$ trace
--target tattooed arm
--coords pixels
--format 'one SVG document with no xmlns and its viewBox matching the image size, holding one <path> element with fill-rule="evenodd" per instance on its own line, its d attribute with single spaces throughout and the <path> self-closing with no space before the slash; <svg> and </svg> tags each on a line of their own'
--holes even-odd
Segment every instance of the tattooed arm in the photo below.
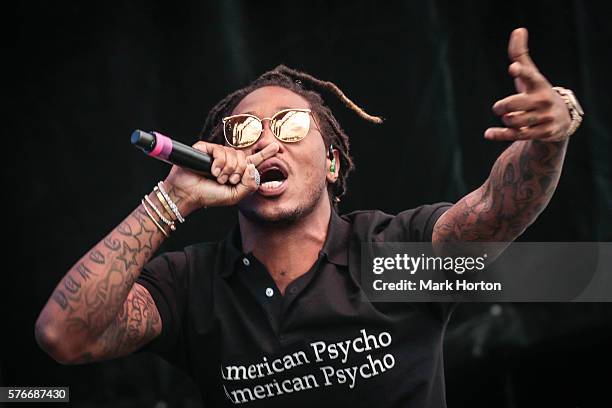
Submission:
<svg viewBox="0 0 612 408">
<path fill-rule="evenodd" d="M 138 284 L 134 284 L 143 267 L 165 238 L 148 216 L 140 205 L 122 223 L 95 246 L 67 273 L 58 285 L 40 315 L 35 328 L 37 340 L 41 347 L 61 363 L 78 363 L 125 355 L 137 349 L 157 336 L 161 331 L 161 320 L 157 309 L 148 291 Z M 185 198 L 172 187 L 168 192 L 173 200 L 180 206 Z M 149 198 L 156 200 L 152 193 Z"/>
<path fill-rule="evenodd" d="M 144 266 L 163 241 L 164 237 L 140 205 L 115 229 L 84 256 L 64 277 L 58 285 L 42 311 L 36 323 L 35 333 L 38 344 L 57 361 L 69 364 L 81 363 L 125 355 L 139 348 L 160 334 L 162 326 L 160 316 L 151 296 L 143 286 L 134 283 Z M 185 216 L 202 207 L 234 205 L 258 188 L 256 166 L 276 153 L 279 147 L 277 143 L 270 144 L 253 155 L 247 156 L 241 151 L 215 144 L 199 142 L 192 146 L 213 156 L 212 168 L 217 176 L 216 182 L 174 166 L 165 181 L 168 194 L 177 205 L 181 214 Z M 154 202 L 158 201 L 156 195 L 152 192 L 149 197 Z"/>
<path fill-rule="evenodd" d="M 450 246 L 443 245 L 458 242 L 511 242 L 533 223 L 549 202 L 556 188 L 560 175 L 567 147 L 571 122 L 569 111 L 563 100 L 537 68 L 529 56 L 527 48 L 527 29 L 513 30 L 507 51 L 512 62 L 508 70 L 514 81 L 518 93 L 496 102 L 492 110 L 501 117 L 507 128 L 488 128 L 484 136 L 490 140 L 505 140 L 514 141 L 495 162 L 489 177 L 482 186 L 459 201 L 438 219 L 434 228 L 432 239 L 438 252 Z"/>
<path fill-rule="evenodd" d="M 501 154 L 493 166 L 490 176 L 481 187 L 461 199 L 439 218 L 434 228 L 433 241 L 438 243 L 469 242 L 510 242 L 517 238 L 528 226 L 532 224 L 551 199 L 559 179 L 568 141 L 554 142 L 544 142 L 537 140 L 515 142 Z"/>
</svg>

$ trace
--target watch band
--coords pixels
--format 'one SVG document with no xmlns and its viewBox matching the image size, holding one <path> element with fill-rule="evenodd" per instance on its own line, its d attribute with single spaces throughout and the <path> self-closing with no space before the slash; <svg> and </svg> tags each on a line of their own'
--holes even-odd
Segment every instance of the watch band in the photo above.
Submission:
<svg viewBox="0 0 612 408">
<path fill-rule="evenodd" d="M 581 124 L 584 112 L 577 99 L 572 91 L 568 89 L 560 87 L 553 87 L 552 89 L 556 91 L 561 97 L 566 105 L 568 109 L 570 114 L 571 120 L 570 126 L 567 132 L 566 137 L 571 136 L 578 128 Z"/>
</svg>

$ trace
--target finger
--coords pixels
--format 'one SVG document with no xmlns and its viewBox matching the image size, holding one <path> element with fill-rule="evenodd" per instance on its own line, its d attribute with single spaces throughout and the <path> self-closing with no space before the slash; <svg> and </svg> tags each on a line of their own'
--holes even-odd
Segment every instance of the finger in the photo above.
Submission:
<svg viewBox="0 0 612 408">
<path fill-rule="evenodd" d="M 527 94 L 523 93 L 519 93 L 505 98 L 498 101 L 493 105 L 493 112 L 497 115 L 503 115 L 511 112 L 522 111 L 526 111 L 531 110 L 536 108 L 536 104 L 533 98 Z"/>
<path fill-rule="evenodd" d="M 240 181 L 235 187 L 235 193 L 234 202 L 238 202 L 248 195 L 254 192 L 259 188 L 260 182 L 260 178 L 259 174 L 257 170 L 253 164 L 248 164 L 245 169 Z"/>
<path fill-rule="evenodd" d="M 260 151 L 254 154 L 247 157 L 246 159 L 248 163 L 251 163 L 257 166 L 267 159 L 273 156 L 277 153 L 280 148 L 279 143 L 273 142 Z"/>
<path fill-rule="evenodd" d="M 237 150 L 236 153 L 237 160 L 237 164 L 235 169 L 229 180 L 233 184 L 237 184 L 241 179 L 242 175 L 244 172 L 248 163 L 246 162 L 246 158 L 243 151 Z"/>
<path fill-rule="evenodd" d="M 199 141 L 192 145 L 192 147 L 208 154 L 212 154 L 213 146 L 214 148 L 213 144 L 202 141 Z"/>
<path fill-rule="evenodd" d="M 525 81 L 523 80 L 519 77 L 515 77 L 513 83 L 514 81 L 515 88 L 517 92 L 521 93 L 525 93 L 528 91 L 528 87 Z"/>
<path fill-rule="evenodd" d="M 508 55 L 510 60 L 514 62 L 516 61 L 528 65 L 536 67 L 529 54 L 528 47 L 528 33 L 527 29 L 523 28 L 519 28 L 514 30 L 511 34 L 510 39 L 508 45 Z"/>
<path fill-rule="evenodd" d="M 213 157 L 213 162 L 211 166 L 211 173 L 216 177 L 218 182 L 222 174 L 222 169 L 224 168 L 226 160 L 226 154 L 225 150 L 222 146 L 218 145 L 218 146 L 213 147 L 212 153 Z"/>
<path fill-rule="evenodd" d="M 528 111 L 524 112 L 513 112 L 506 114 L 502 115 L 502 120 L 506 126 L 517 129 L 524 127 L 533 127 L 541 124 L 548 123 L 553 121 L 553 117 L 548 114 L 542 114 L 535 111 Z"/>
<path fill-rule="evenodd" d="M 547 81 L 534 65 L 529 65 L 519 62 L 513 62 L 508 69 L 509 74 L 514 77 L 516 87 L 519 92 L 523 92 L 536 89 L 548 85 Z M 523 82 L 527 89 L 522 89 L 520 83 Z"/>
<path fill-rule="evenodd" d="M 227 148 L 226 146 L 225 150 L 226 160 L 225 165 L 222 170 L 218 178 L 218 183 L 225 184 L 229 178 L 235 171 L 237 163 L 237 152 L 232 148 Z"/>
<path fill-rule="evenodd" d="M 537 126 L 529 127 L 524 127 L 519 129 L 494 127 L 486 130 L 484 135 L 486 139 L 497 141 L 512 141 L 534 139 L 541 139 L 555 136 L 555 129 L 552 123 L 548 122 Z"/>
<path fill-rule="evenodd" d="M 551 122 L 547 122 L 541 124 L 537 126 L 527 127 L 521 129 L 520 134 L 522 140 L 529 139 L 542 139 L 553 138 L 557 137 L 555 124 Z"/>
<path fill-rule="evenodd" d="M 191 146 L 194 148 L 201 151 L 213 157 L 213 161 L 211 167 L 211 173 L 214 177 L 218 176 L 225 163 L 225 154 L 221 145 L 200 141 Z"/>
<path fill-rule="evenodd" d="M 492 127 L 485 130 L 484 136 L 487 140 L 500 141 L 517 140 L 519 132 L 518 130 L 510 128 Z"/>
</svg>

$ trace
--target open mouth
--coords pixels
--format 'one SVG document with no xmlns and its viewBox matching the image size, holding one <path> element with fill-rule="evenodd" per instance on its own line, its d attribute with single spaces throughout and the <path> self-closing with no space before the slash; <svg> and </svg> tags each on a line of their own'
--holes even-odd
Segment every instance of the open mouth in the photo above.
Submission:
<svg viewBox="0 0 612 408">
<path fill-rule="evenodd" d="M 282 167 L 272 164 L 260 170 L 261 183 L 258 191 L 265 196 L 271 196 L 280 194 L 286 188 L 287 172 Z"/>
</svg>

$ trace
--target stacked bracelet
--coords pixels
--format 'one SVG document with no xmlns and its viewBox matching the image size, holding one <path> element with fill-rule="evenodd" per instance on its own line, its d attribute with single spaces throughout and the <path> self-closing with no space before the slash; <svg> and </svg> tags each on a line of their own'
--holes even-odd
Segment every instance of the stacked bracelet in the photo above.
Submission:
<svg viewBox="0 0 612 408">
<path fill-rule="evenodd" d="M 163 229 L 161 225 L 157 222 L 147 207 L 147 206 L 144 199 L 140 201 L 142 202 L 141 203 L 146 212 L 149 217 L 160 231 L 167 237 L 169 237 L 168 233 Z"/>
<path fill-rule="evenodd" d="M 165 224 L 173 231 L 177 230 L 176 229 L 175 225 L 173 220 L 168 220 L 154 204 L 151 200 L 146 194 L 144 198 L 148 204 L 152 207 L 155 212 L 159 217 L 162 221 Z"/>
<path fill-rule="evenodd" d="M 176 216 L 168 204 L 162 193 L 159 191 L 158 186 L 154 187 L 154 191 L 158 199 L 158 200 L 162 205 L 165 211 L 168 215 L 173 221 L 177 220 Z"/>
<path fill-rule="evenodd" d="M 180 213 L 176 204 L 172 201 L 170 197 L 166 192 L 163 186 L 163 181 L 160 181 L 157 186 L 162 195 L 166 202 L 161 204 L 166 204 L 170 207 L 171 211 L 176 217 L 180 223 L 184 223 L 186 221 L 185 220 Z"/>
<path fill-rule="evenodd" d="M 185 220 L 180 213 L 177 207 L 163 187 L 163 182 L 160 181 L 153 191 L 162 207 L 159 208 L 147 194 L 140 202 L 149 217 L 160 231 L 167 237 L 169 236 L 168 232 L 162 226 L 159 221 L 166 225 L 171 231 L 175 231 L 176 229 L 175 221 L 177 220 L 182 224 Z M 159 219 L 155 218 L 149 207 L 151 207 Z M 168 216 L 164 215 L 165 212 Z"/>
</svg>

